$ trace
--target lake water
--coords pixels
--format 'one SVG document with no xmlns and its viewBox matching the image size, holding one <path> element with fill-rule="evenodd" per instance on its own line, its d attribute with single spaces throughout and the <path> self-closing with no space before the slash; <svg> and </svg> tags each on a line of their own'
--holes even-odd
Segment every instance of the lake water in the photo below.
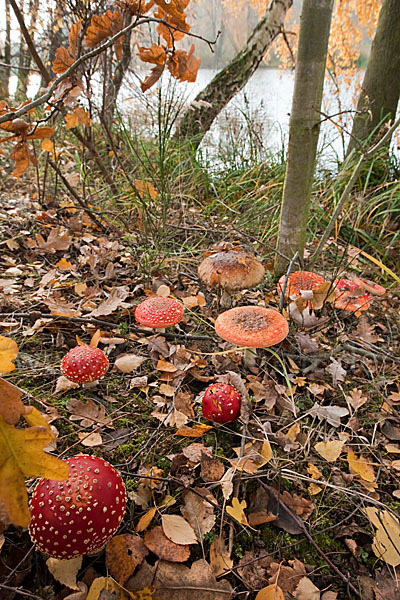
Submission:
<svg viewBox="0 0 400 600">
<path fill-rule="evenodd" d="M 243 155 L 261 160 L 271 154 L 287 150 L 288 129 L 294 82 L 294 73 L 275 69 L 259 68 L 242 91 L 234 97 L 216 120 L 203 142 L 201 149 L 204 157 L 211 163 L 217 160 L 240 160 Z M 157 90 L 153 88 L 145 94 L 141 93 L 137 80 L 127 80 L 120 94 L 119 103 L 121 113 L 129 118 L 134 126 L 140 129 L 140 120 L 144 115 L 150 123 L 155 120 L 158 99 Z M 321 125 L 320 144 L 320 163 L 325 168 L 335 170 L 337 159 L 342 160 L 344 152 L 343 145 L 348 136 L 341 136 L 337 127 L 328 120 L 324 120 Z M 164 77 L 160 85 L 164 95 L 172 95 L 177 105 L 182 105 L 183 109 L 209 82 L 217 72 L 210 69 L 200 69 L 195 83 L 181 83 L 175 81 L 171 86 L 170 76 Z M 338 99 L 330 90 L 326 81 L 322 111 L 332 115 L 340 111 L 354 108 L 354 90 L 344 87 Z M 31 97 L 36 93 L 38 82 L 33 76 L 29 90 Z M 11 87 L 16 84 L 12 76 Z"/>
</svg>

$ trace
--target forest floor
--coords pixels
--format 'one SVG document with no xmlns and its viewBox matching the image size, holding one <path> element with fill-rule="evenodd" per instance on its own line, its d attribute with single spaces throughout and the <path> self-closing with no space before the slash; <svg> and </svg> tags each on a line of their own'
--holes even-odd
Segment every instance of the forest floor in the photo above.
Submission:
<svg viewBox="0 0 400 600">
<path fill-rule="evenodd" d="M 83 452 L 99 456 L 116 466 L 124 478 L 128 495 L 128 510 L 118 533 L 143 537 L 148 551 L 147 558 L 124 557 L 125 573 L 120 573 L 121 556 L 103 552 L 85 559 L 77 575 L 81 596 L 52 576 L 41 553 L 34 549 L 27 530 L 11 527 L 5 530 L 0 557 L 0 598 L 84 599 L 93 580 L 109 575 L 120 581 L 125 591 L 108 592 L 107 598 L 201 599 L 255 598 L 260 589 L 268 588 L 258 599 L 331 600 L 356 597 L 366 600 L 400 599 L 399 576 L 400 537 L 397 516 L 400 506 L 400 377 L 398 287 L 395 281 L 353 249 L 346 271 L 385 285 L 386 295 L 374 297 L 369 309 L 358 314 L 338 309 L 326 302 L 307 326 L 290 318 L 289 336 L 278 346 L 259 350 L 250 364 L 244 364 L 242 353 L 216 335 L 213 324 L 221 309 L 217 293 L 203 288 L 196 275 L 204 251 L 220 241 L 255 247 L 262 256 L 264 248 L 217 217 L 204 218 L 194 211 L 183 228 L 174 223 L 174 247 L 158 267 L 130 236 L 103 232 L 69 205 L 44 210 L 27 194 L 15 187 L 0 205 L 0 225 L 2 230 L 0 327 L 2 335 L 10 337 L 20 346 L 15 369 L 6 378 L 24 390 L 23 402 L 36 406 L 47 418 L 58 438 L 51 452 L 64 458 Z M 93 337 L 111 360 L 109 372 L 95 386 L 84 389 L 61 376 L 60 360 L 78 341 L 89 344 Z M 151 294 L 176 297 L 186 306 L 183 322 L 161 335 L 139 327 L 133 315 L 137 304 Z M 215 425 L 201 417 L 201 392 L 214 381 L 230 381 L 243 395 L 241 419 L 229 424 Z M 279 310 L 280 299 L 271 271 L 257 289 L 235 294 L 235 304 L 262 304 Z M 171 515 L 182 515 L 196 533 L 196 544 L 183 528 L 178 534 L 180 543 L 167 543 L 163 528 Z M 331 282 L 337 275 L 336 265 L 326 256 L 321 274 Z M 276 582 L 284 595 L 270 586 Z M 288 317 L 286 302 L 282 312 Z"/>
</svg>

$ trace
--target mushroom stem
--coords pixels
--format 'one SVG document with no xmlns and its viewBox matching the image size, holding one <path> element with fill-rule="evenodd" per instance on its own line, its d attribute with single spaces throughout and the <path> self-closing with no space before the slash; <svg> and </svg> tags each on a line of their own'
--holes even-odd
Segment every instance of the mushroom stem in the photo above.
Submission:
<svg viewBox="0 0 400 600">
<path fill-rule="evenodd" d="M 257 357 L 257 349 L 248 347 L 244 350 L 243 360 L 243 364 L 245 368 L 251 367 L 255 365 L 255 361 Z"/>
</svg>

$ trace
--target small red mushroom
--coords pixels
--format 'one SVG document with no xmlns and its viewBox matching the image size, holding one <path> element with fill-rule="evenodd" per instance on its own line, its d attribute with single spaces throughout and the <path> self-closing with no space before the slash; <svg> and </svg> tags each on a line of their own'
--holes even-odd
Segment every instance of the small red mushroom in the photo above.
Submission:
<svg viewBox="0 0 400 600">
<path fill-rule="evenodd" d="M 202 401 L 202 411 L 204 417 L 211 421 L 219 423 L 225 423 L 233 421 L 237 419 L 240 413 L 241 401 L 241 395 L 234 386 L 226 383 L 218 382 L 210 385 L 205 391 Z"/>
<path fill-rule="evenodd" d="M 29 527 L 31 539 L 38 549 L 52 557 L 60 559 L 68 559 L 100 550 L 115 533 L 124 516 L 126 504 L 126 493 L 123 481 L 117 470 L 109 463 L 98 457 L 86 455 L 78 455 L 66 460 L 69 466 L 69 478 L 62 482 L 46 479 L 41 479 L 34 491 L 30 502 L 31 520 Z"/>
<path fill-rule="evenodd" d="M 295 271 L 289 275 L 285 292 L 285 297 L 286 299 L 300 296 L 302 291 L 313 291 L 326 281 L 323 277 L 315 273 L 306 271 Z M 283 275 L 279 280 L 277 286 L 278 294 L 281 294 L 284 286 L 286 275 Z"/>
<path fill-rule="evenodd" d="M 356 283 L 347 279 L 340 279 L 334 282 L 334 287 L 337 293 L 337 297 L 335 303 L 335 307 L 341 309 L 353 312 L 368 310 L 373 297 Z"/>
<path fill-rule="evenodd" d="M 157 296 L 152 296 L 138 305 L 135 312 L 135 317 L 138 322 L 143 325 L 155 329 L 161 329 L 178 323 L 182 320 L 184 312 L 184 306 L 174 299 Z"/>
<path fill-rule="evenodd" d="M 102 350 L 93 346 L 87 345 L 80 345 L 71 349 L 63 358 L 61 364 L 61 371 L 64 376 L 75 383 L 87 383 L 96 381 L 104 376 L 108 369 L 109 365 L 109 360 Z"/>
</svg>

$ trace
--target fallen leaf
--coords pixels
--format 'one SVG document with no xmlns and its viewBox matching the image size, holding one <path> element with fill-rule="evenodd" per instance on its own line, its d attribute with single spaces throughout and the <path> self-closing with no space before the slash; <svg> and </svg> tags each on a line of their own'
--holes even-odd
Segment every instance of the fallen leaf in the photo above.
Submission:
<svg viewBox="0 0 400 600">
<path fill-rule="evenodd" d="M 47 558 L 46 564 L 53 577 L 62 584 L 73 590 L 78 590 L 79 588 L 76 580 L 78 572 L 82 564 L 83 556 L 79 556 L 71 559 L 65 559 Z"/>
<path fill-rule="evenodd" d="M 362 406 L 367 402 L 368 402 L 368 397 L 363 395 L 362 391 L 358 389 L 354 388 L 346 398 L 347 400 L 353 409 L 356 410 Z"/>
<path fill-rule="evenodd" d="M 344 370 L 338 361 L 331 356 L 331 364 L 324 370 L 332 376 L 332 382 L 334 387 L 337 387 L 337 383 L 344 381 L 344 378 L 348 371 Z"/>
<path fill-rule="evenodd" d="M 362 456 L 359 459 L 351 449 L 347 455 L 347 459 L 349 466 L 350 472 L 358 475 L 364 480 L 368 482 L 375 482 L 375 475 L 373 466 L 366 458 Z"/>
<path fill-rule="evenodd" d="M 97 577 L 92 583 L 86 598 L 85 600 L 153 600 L 154 587 L 150 586 L 142 587 L 137 593 L 128 591 L 117 583 L 112 577 Z"/>
<path fill-rule="evenodd" d="M 243 525 L 248 525 L 248 523 L 244 510 L 247 506 L 245 499 L 240 502 L 235 496 L 232 500 L 232 505 L 226 505 L 226 512 L 237 521 Z"/>
<path fill-rule="evenodd" d="M 136 527 L 136 532 L 141 532 L 146 530 L 150 524 L 156 513 L 158 507 L 154 507 L 150 509 L 140 518 L 138 523 Z"/>
<path fill-rule="evenodd" d="M 272 584 L 266 587 L 265 587 L 258 592 L 254 600 L 285 600 L 283 592 L 281 588 L 275 584 Z"/>
<path fill-rule="evenodd" d="M 321 472 L 314 464 L 310 463 L 308 463 L 307 471 L 311 476 L 312 478 L 317 480 L 321 478 L 322 477 L 322 473 Z"/>
<path fill-rule="evenodd" d="M 222 538 L 218 536 L 212 543 L 210 547 L 210 565 L 213 575 L 216 577 L 220 575 L 225 571 L 231 569 L 233 565 L 233 561 L 230 557 L 230 554 Z"/>
<path fill-rule="evenodd" d="M 119 584 L 124 585 L 129 578 L 144 559 L 148 555 L 148 551 L 141 537 L 130 534 L 121 534 L 113 537 L 106 545 L 106 567 Z"/>
<path fill-rule="evenodd" d="M 293 593 L 293 596 L 298 600 L 320 600 L 320 591 L 312 582 L 308 577 L 303 577 L 300 581 L 296 589 Z"/>
<path fill-rule="evenodd" d="M 87 585 L 83 582 L 77 582 L 77 587 L 79 591 L 74 592 L 64 597 L 64 600 L 86 600 L 88 591 L 88 589 Z"/>
<path fill-rule="evenodd" d="M 104 405 L 95 403 L 90 397 L 85 401 L 72 398 L 66 403 L 66 408 L 71 414 L 69 418 L 72 421 L 80 421 L 80 426 L 84 428 L 96 426 L 97 425 L 108 426 L 112 425 L 112 419 L 106 417 L 106 411 Z"/>
<path fill-rule="evenodd" d="M 195 437 L 193 438 L 201 437 L 211 429 L 214 427 L 202 424 L 196 424 L 192 427 L 184 426 L 179 428 L 175 433 L 175 435 L 186 437 Z"/>
<path fill-rule="evenodd" d="M 119 356 L 115 361 L 115 365 L 121 372 L 125 373 L 129 373 L 134 370 L 139 368 L 147 358 L 142 356 L 140 356 L 133 354 L 124 354 Z"/>
<path fill-rule="evenodd" d="M 222 462 L 215 458 L 210 457 L 206 453 L 202 453 L 201 460 L 201 468 L 200 475 L 201 479 L 205 482 L 214 482 L 218 481 L 224 476 L 225 468 Z"/>
<path fill-rule="evenodd" d="M 233 597 L 233 591 L 228 581 L 222 579 L 217 582 L 215 577 L 212 572 L 210 565 L 203 559 L 194 562 L 190 568 L 184 565 L 174 563 L 165 561 L 160 561 L 156 568 L 148 565 L 146 569 L 142 569 L 143 573 L 141 576 L 131 578 L 126 585 L 128 590 L 135 590 L 143 586 L 143 581 L 152 581 L 152 585 L 156 588 L 156 596 L 157 600 L 229 600 Z"/>
<path fill-rule="evenodd" d="M 214 498 L 210 492 L 204 488 L 193 488 L 204 496 L 204 499 L 188 489 L 183 492 L 183 504 L 180 509 L 183 516 L 193 529 L 199 542 L 201 542 L 206 534 L 213 528 L 216 520 L 213 507 L 205 498 L 215 502 Z"/>
<path fill-rule="evenodd" d="M 2 416 L 5 422 L 10 425 L 15 425 L 19 420 L 21 416 L 29 414 L 32 410 L 32 408 L 23 404 L 21 400 L 22 391 L 12 384 L 4 379 L 0 377 L 0 416 Z"/>
<path fill-rule="evenodd" d="M 345 442 L 340 440 L 334 440 L 330 441 L 324 442 L 319 442 L 315 444 L 314 448 L 323 458 L 329 462 L 335 462 L 340 455 L 344 446 Z"/>
<path fill-rule="evenodd" d="M 124 286 L 120 286 L 112 289 L 110 294 L 108 298 L 104 301 L 100 303 L 98 307 L 86 315 L 88 317 L 92 317 L 105 316 L 110 314 L 119 309 L 129 294 L 129 289 Z"/>
<path fill-rule="evenodd" d="M 232 448 L 240 458 L 234 459 L 230 459 L 229 461 L 237 470 L 246 472 L 254 475 L 259 469 L 269 462 L 273 456 L 271 447 L 268 441 L 255 440 L 245 444 L 244 455 L 240 457 L 241 447 Z"/>
<path fill-rule="evenodd" d="M 13 363 L 18 354 L 18 346 L 15 341 L 7 337 L 0 336 L 0 373 L 7 373 L 12 371 L 15 369 L 15 365 Z"/>
<path fill-rule="evenodd" d="M 185 562 L 190 557 L 190 545 L 186 544 L 177 544 L 170 540 L 165 534 L 161 526 L 157 526 L 147 531 L 144 536 L 144 543 L 148 549 L 154 553 L 158 558 L 172 562 Z"/>
<path fill-rule="evenodd" d="M 24 429 L 17 429 L 10 425 L 9 426 L 0 415 L 0 499 L 3 503 L 12 523 L 25 527 L 30 523 L 30 513 L 28 507 L 28 497 L 25 485 L 24 477 L 42 477 L 60 481 L 67 479 L 69 470 L 67 463 L 43 452 L 43 448 L 47 446 L 54 437 L 45 427 L 31 427 Z"/>
<path fill-rule="evenodd" d="M 330 406 L 322 406 L 317 403 L 315 403 L 308 413 L 313 417 L 317 417 L 321 420 L 325 420 L 331 425 L 335 427 L 340 427 L 341 423 L 340 419 L 345 416 L 349 414 L 348 409 L 336 405 Z"/>
<path fill-rule="evenodd" d="M 61 376 L 57 378 L 56 387 L 54 391 L 54 394 L 56 394 L 71 390 L 71 389 L 75 389 L 80 387 L 80 385 L 72 381 L 71 381 L 64 376 Z"/>
<path fill-rule="evenodd" d="M 201 460 L 203 455 L 211 458 L 211 448 L 205 446 L 201 443 L 195 442 L 186 446 L 188 447 L 183 448 L 182 452 L 187 459 L 194 463 L 199 463 Z"/>
<path fill-rule="evenodd" d="M 270 576 L 268 581 L 272 584 L 276 584 L 280 586 L 284 593 L 293 593 L 301 579 L 306 575 L 306 570 L 304 564 L 297 559 L 289 560 L 287 565 L 280 563 L 272 562 L 268 568 L 268 572 Z"/>
<path fill-rule="evenodd" d="M 384 561 L 391 566 L 396 567 L 400 564 L 400 523 L 396 517 L 387 510 L 382 510 L 375 507 L 367 507 L 364 511 L 376 529 L 375 536 L 373 541 L 372 548 L 376 556 Z"/>
<path fill-rule="evenodd" d="M 101 435 L 97 432 L 92 432 L 94 433 L 89 434 L 82 432 L 78 432 L 78 437 L 80 441 L 80 443 L 86 447 L 93 447 L 98 446 L 103 444 L 103 440 Z"/>
<path fill-rule="evenodd" d="M 165 534 L 168 538 L 175 543 L 184 545 L 196 543 L 198 541 L 195 533 L 190 524 L 182 517 L 178 515 L 163 515 L 161 520 L 162 522 L 162 527 Z"/>
</svg>

